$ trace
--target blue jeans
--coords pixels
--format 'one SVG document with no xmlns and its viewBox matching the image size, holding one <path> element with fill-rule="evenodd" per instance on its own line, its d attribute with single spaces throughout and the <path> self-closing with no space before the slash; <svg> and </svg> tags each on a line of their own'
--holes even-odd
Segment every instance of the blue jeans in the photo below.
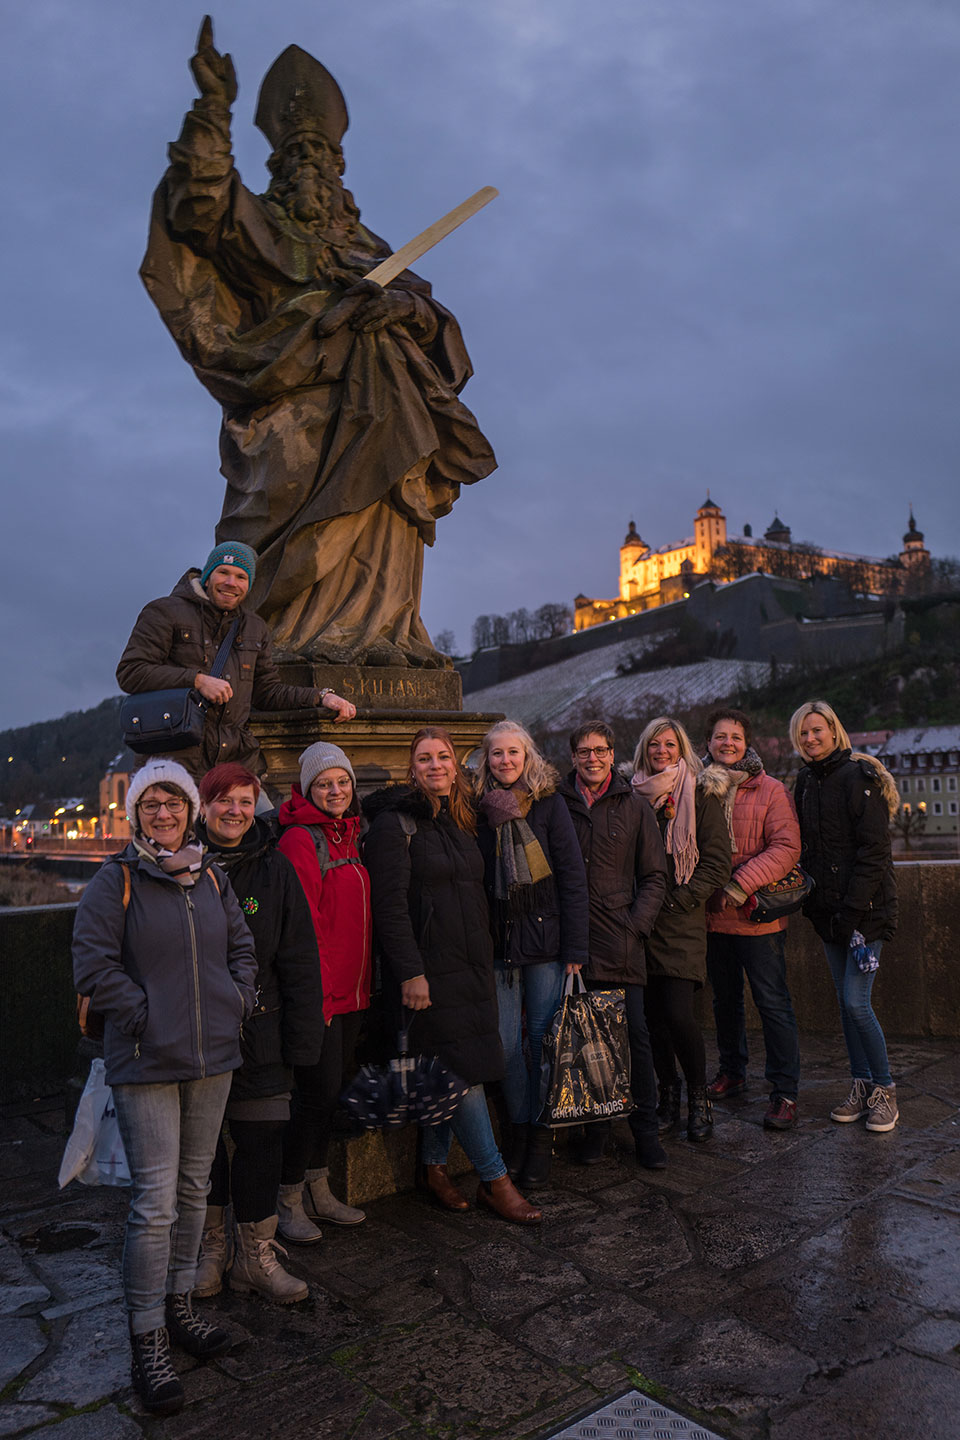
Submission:
<svg viewBox="0 0 960 1440">
<path fill-rule="evenodd" d="M 446 1164 L 451 1141 L 451 1135 L 455 1135 L 482 1182 L 502 1178 L 508 1171 L 499 1151 L 491 1125 L 483 1085 L 476 1085 L 469 1090 L 462 1100 L 452 1121 L 438 1125 L 421 1127 L 422 1143 L 421 1158 L 425 1165 Z"/>
<path fill-rule="evenodd" d="M 165 1324 L 165 1295 L 191 1291 L 194 1282 L 212 1164 L 232 1079 L 232 1071 L 217 1076 L 176 1083 L 124 1084 L 112 1087 L 117 1116 L 131 1174 L 130 1207 L 126 1223 L 122 1263 L 124 1298 L 133 1334 L 147 1333 Z"/>
<path fill-rule="evenodd" d="M 887 1087 L 892 1083 L 884 1035 L 871 1004 L 871 991 L 877 971 L 863 973 L 849 955 L 847 946 L 824 941 L 824 949 L 838 996 L 843 1032 L 850 1061 L 852 1078 L 863 1080 L 867 1085 Z M 872 947 L 879 956 L 882 946 L 881 942 L 872 942 Z"/>
<path fill-rule="evenodd" d="M 541 1055 L 543 1039 L 561 1003 L 566 967 L 560 962 L 514 965 L 498 960 L 495 965 L 500 1035 L 506 1062 L 506 1070 L 502 1085 L 510 1120 L 516 1124 L 536 1123 L 541 1113 Z M 522 1013 L 525 1007 L 529 1063 L 524 1053 L 522 1029 Z"/>
<path fill-rule="evenodd" d="M 712 989 L 720 1070 L 735 1079 L 745 1078 L 748 1055 L 745 1021 L 743 979 L 746 973 L 755 1006 L 760 1016 L 766 1054 L 765 1074 L 772 1094 L 795 1101 L 798 1093 L 800 1055 L 798 1029 L 786 980 L 783 931 L 766 935 L 748 936 L 708 933 L 707 970 Z"/>
</svg>

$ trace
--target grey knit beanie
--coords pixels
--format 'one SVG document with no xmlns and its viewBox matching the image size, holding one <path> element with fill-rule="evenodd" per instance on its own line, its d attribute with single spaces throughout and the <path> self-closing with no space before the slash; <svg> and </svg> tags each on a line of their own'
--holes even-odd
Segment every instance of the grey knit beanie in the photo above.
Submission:
<svg viewBox="0 0 960 1440">
<path fill-rule="evenodd" d="M 315 778 L 323 771 L 330 768 L 342 768 L 349 774 L 356 787 L 356 777 L 350 761 L 344 751 L 334 744 L 326 742 L 317 742 L 306 749 L 299 757 L 301 794 L 308 798 L 310 788 Z"/>
<path fill-rule="evenodd" d="M 199 814 L 200 802 L 198 790 L 192 778 L 183 766 L 172 760 L 162 757 L 156 757 L 148 760 L 130 779 L 126 799 L 126 814 L 132 830 L 136 832 L 139 828 L 137 824 L 136 805 L 139 798 L 150 786 L 157 784 L 175 787 L 187 797 L 189 810 L 188 831 L 192 830 Z"/>
</svg>

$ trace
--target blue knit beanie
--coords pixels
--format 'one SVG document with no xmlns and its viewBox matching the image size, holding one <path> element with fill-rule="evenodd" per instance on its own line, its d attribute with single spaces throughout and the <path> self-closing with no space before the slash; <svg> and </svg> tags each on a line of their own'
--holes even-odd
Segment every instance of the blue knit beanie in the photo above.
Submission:
<svg viewBox="0 0 960 1440">
<path fill-rule="evenodd" d="M 243 569 L 247 573 L 251 586 L 254 580 L 256 569 L 256 555 L 252 548 L 239 542 L 225 542 L 215 547 L 209 554 L 201 574 L 201 584 L 205 586 L 213 570 L 222 565 L 232 565 Z"/>
</svg>

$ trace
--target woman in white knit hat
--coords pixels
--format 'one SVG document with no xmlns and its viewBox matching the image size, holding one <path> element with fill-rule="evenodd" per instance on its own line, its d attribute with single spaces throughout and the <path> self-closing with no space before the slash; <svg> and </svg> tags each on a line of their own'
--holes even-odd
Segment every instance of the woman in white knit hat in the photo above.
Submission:
<svg viewBox="0 0 960 1440">
<path fill-rule="evenodd" d="M 239 1029 L 254 1005 L 257 965 L 253 942 L 232 889 L 204 854 L 193 832 L 200 806 L 197 789 L 185 768 L 168 759 L 151 759 L 131 778 L 125 807 L 134 838 L 121 853 L 104 863 L 85 890 L 79 905 L 72 939 L 75 986 L 104 1021 L 104 1057 L 131 1175 L 130 1208 L 126 1225 L 122 1271 L 131 1340 L 134 1384 L 147 1410 L 172 1414 L 184 1405 L 184 1390 L 171 1362 L 170 1341 L 198 1359 L 208 1359 L 230 1348 L 229 1332 L 195 1316 L 191 1303 L 210 1170 L 234 1070 L 240 1064 Z"/>
<path fill-rule="evenodd" d="M 292 1117 L 284 1138 L 284 1160 L 278 1201 L 279 1231 L 289 1242 L 309 1244 L 322 1239 L 317 1221 L 349 1226 L 363 1222 L 365 1212 L 341 1202 L 330 1191 L 327 1160 L 333 1116 L 352 1060 L 363 1016 L 369 1004 L 371 975 L 371 926 L 369 878 L 359 856 L 360 819 L 354 770 L 345 752 L 334 744 L 318 741 L 300 755 L 300 784 L 293 784 L 291 798 L 280 807 L 279 818 L 282 829 L 279 847 L 295 867 L 311 911 L 320 956 L 325 1024 L 323 1048 L 318 1065 L 295 1068 L 296 1098 Z"/>
</svg>

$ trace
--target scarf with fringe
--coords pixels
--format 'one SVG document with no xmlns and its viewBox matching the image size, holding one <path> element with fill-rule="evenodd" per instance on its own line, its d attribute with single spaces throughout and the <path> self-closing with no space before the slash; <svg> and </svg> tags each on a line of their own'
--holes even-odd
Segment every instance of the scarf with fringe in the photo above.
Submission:
<svg viewBox="0 0 960 1440">
<path fill-rule="evenodd" d="M 533 798 L 525 781 L 521 778 L 510 788 L 495 785 L 484 793 L 479 802 L 479 807 L 496 834 L 496 865 L 494 895 L 498 919 L 502 922 L 516 919 L 538 907 L 550 893 L 548 883 L 552 876 L 551 868 L 540 844 L 526 820 Z"/>
<path fill-rule="evenodd" d="M 676 764 L 658 773 L 652 773 L 640 768 L 631 779 L 632 788 L 652 805 L 655 811 L 663 811 L 667 822 L 664 837 L 665 850 L 673 859 L 677 885 L 687 885 L 700 858 L 696 838 L 695 801 L 695 779 L 682 756 Z"/>
</svg>

